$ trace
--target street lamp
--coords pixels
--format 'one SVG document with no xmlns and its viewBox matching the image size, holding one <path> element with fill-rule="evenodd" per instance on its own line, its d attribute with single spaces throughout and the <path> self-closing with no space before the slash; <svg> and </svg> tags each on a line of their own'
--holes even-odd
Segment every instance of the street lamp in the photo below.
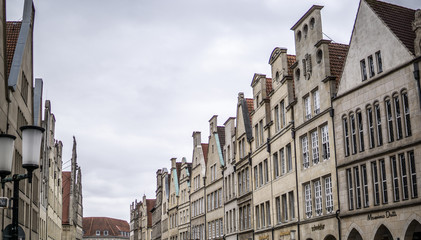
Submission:
<svg viewBox="0 0 421 240">
<path fill-rule="evenodd" d="M 22 167 L 27 170 L 27 174 L 14 174 L 12 177 L 6 178 L 12 171 L 12 167 L 15 136 L 7 134 L 0 134 L 0 173 L 2 188 L 6 182 L 13 182 L 13 199 L 12 197 L 13 207 L 12 224 L 6 227 L 4 232 L 3 239 L 11 239 L 16 240 L 24 238 L 24 236 L 19 235 L 18 215 L 19 193 L 19 181 L 27 178 L 29 183 L 32 183 L 32 172 L 39 167 L 40 152 L 41 144 L 44 128 L 36 126 L 24 126 L 20 128 L 22 135 Z"/>
</svg>

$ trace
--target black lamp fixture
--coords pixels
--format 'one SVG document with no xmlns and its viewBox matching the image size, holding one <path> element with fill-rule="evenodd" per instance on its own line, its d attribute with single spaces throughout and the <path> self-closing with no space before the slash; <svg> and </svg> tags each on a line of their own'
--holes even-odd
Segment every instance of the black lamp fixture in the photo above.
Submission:
<svg viewBox="0 0 421 240">
<path fill-rule="evenodd" d="M 12 224 L 6 227 L 5 231 L 3 231 L 3 239 L 11 239 L 15 240 L 25 238 L 20 234 L 24 234 L 23 231 L 19 231 L 18 218 L 19 188 L 19 181 L 27 178 L 30 184 L 32 181 L 32 172 L 39 167 L 39 163 L 41 151 L 41 145 L 44 128 L 36 126 L 24 126 L 20 128 L 22 135 L 22 167 L 27 170 L 27 174 L 15 174 L 11 177 L 6 177 L 12 173 L 12 168 L 15 136 L 7 134 L 0 134 L 0 174 L 1 182 L 3 189 L 6 182 L 13 182 L 13 196 L 12 200 L 13 206 L 13 211 Z"/>
</svg>

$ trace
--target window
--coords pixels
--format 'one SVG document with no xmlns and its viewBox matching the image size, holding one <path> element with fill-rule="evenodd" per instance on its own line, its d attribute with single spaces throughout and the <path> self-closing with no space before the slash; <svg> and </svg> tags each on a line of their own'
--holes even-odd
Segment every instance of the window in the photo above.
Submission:
<svg viewBox="0 0 421 240">
<path fill-rule="evenodd" d="M 259 186 L 262 186 L 263 184 L 263 164 L 261 163 L 259 163 Z"/>
<path fill-rule="evenodd" d="M 264 161 L 264 171 L 265 179 L 265 183 L 269 182 L 269 177 L 268 166 L 268 162 L 266 158 Z"/>
<path fill-rule="evenodd" d="M 21 95 L 23 99 L 24 102 L 27 103 L 28 96 L 28 92 L 29 84 L 25 74 L 23 73 L 25 72 L 22 72 L 21 87 Z"/>
<path fill-rule="evenodd" d="M 401 178 L 402 184 L 401 182 L 402 188 L 402 193 L 403 191 L 402 198 L 404 200 L 408 199 L 409 194 L 408 193 L 408 180 L 406 163 L 404 154 L 399 154 L 400 165 L 401 171 Z"/>
<path fill-rule="evenodd" d="M 96 230 L 96 236 L 100 236 L 100 230 Z"/>
<path fill-rule="evenodd" d="M 409 107 L 408 96 L 407 92 L 402 92 L 403 110 L 404 110 L 405 132 L 407 137 L 412 135 L 410 119 L 410 114 Z"/>
<path fill-rule="evenodd" d="M 393 187 L 393 191 L 394 201 L 399 201 L 399 181 L 398 172 L 398 168 L 395 155 L 390 157 L 391 164 L 391 168 L 393 181 L 392 180 Z"/>
<path fill-rule="evenodd" d="M 352 150 L 352 154 L 356 154 L 357 152 L 357 147 L 356 130 L 355 119 L 354 114 L 350 114 L 350 119 L 351 135 Z"/>
<path fill-rule="evenodd" d="M 264 205 L 263 202 L 260 206 L 261 218 L 261 226 L 264 227 L 266 226 L 266 221 L 265 212 Z"/>
<path fill-rule="evenodd" d="M 273 159 L 274 173 L 275 178 L 279 177 L 280 176 L 279 171 L 279 165 L 278 154 L 276 151 L 273 155 Z"/>
<path fill-rule="evenodd" d="M 386 115 L 387 120 L 388 136 L 388 140 L 389 142 L 393 142 L 394 140 L 394 134 L 393 121 L 392 110 L 392 106 L 390 100 L 391 99 L 385 99 Z"/>
<path fill-rule="evenodd" d="M 264 128 L 263 124 L 263 120 L 260 120 L 259 126 L 260 128 L 259 127 L 260 133 L 260 144 L 261 146 L 264 142 L 264 135 L 263 126 Z"/>
<path fill-rule="evenodd" d="M 279 107 L 277 104 L 274 109 L 275 121 L 275 128 L 276 132 L 280 130 L 280 116 Z"/>
<path fill-rule="evenodd" d="M 308 141 L 307 136 L 303 136 L 305 137 L 302 137 L 302 148 L 303 160 L 303 164 L 304 168 L 308 168 L 309 166 L 309 160 L 308 145 Z"/>
<path fill-rule="evenodd" d="M 291 219 L 294 219 L 295 217 L 294 199 L 294 195 L 292 190 L 290 193 L 289 191 L 289 207 Z"/>
<path fill-rule="evenodd" d="M 401 112 L 400 108 L 399 99 L 398 95 L 395 95 L 393 98 L 395 110 L 396 128 L 396 136 L 397 140 L 398 140 L 402 138 L 402 127 Z"/>
<path fill-rule="evenodd" d="M 373 191 L 374 197 L 374 205 L 379 205 L 379 197 L 380 199 L 379 192 L 379 181 L 378 177 L 377 162 L 375 161 L 371 163 L 372 171 Z"/>
<path fill-rule="evenodd" d="M 286 173 L 286 166 L 284 154 L 284 149 L 283 147 L 280 151 L 281 167 L 281 173 L 282 175 Z"/>
<path fill-rule="evenodd" d="M 319 162 L 319 151 L 318 138 L 318 134 L 317 130 L 316 130 L 311 133 L 312 145 L 312 150 L 313 164 L 318 164 Z"/>
<path fill-rule="evenodd" d="M 286 123 L 285 109 L 284 102 L 283 100 L 280 104 L 281 112 L 281 126 L 282 128 L 285 127 Z"/>
<path fill-rule="evenodd" d="M 292 161 L 291 150 L 291 146 L 288 144 L 286 148 L 287 150 L 287 154 L 286 152 L 287 156 L 288 166 L 287 165 L 288 169 L 288 172 L 291 172 L 292 170 Z"/>
<path fill-rule="evenodd" d="M 366 64 L 365 59 L 364 59 L 360 61 L 361 73 L 363 82 L 365 80 L 367 80 L 367 75 Z"/>
<path fill-rule="evenodd" d="M 348 200 L 349 210 L 353 210 L 354 208 L 354 194 L 353 183 L 351 169 L 347 169 L 346 172 L 347 176 L 348 190 Z"/>
<path fill-rule="evenodd" d="M 265 204 L 266 206 L 266 216 L 267 220 L 266 221 L 268 226 L 272 225 L 271 224 L 271 220 L 270 209 L 270 202 L 268 201 L 267 200 Z"/>
<path fill-rule="evenodd" d="M 255 184 L 255 188 L 256 190 L 259 186 L 258 181 L 258 170 L 256 165 L 254 168 L 254 176 Z"/>
<path fill-rule="evenodd" d="M 363 126 L 362 115 L 361 111 L 357 111 L 357 120 L 359 135 L 359 150 L 360 152 L 364 151 L 364 143 Z"/>
<path fill-rule="evenodd" d="M 330 176 L 326 177 L 325 178 L 325 188 L 326 206 L 326 211 L 329 213 L 333 212 L 333 198 L 332 185 L 332 181 Z"/>
<path fill-rule="evenodd" d="M 361 208 L 361 188 L 360 179 L 359 170 L 358 166 L 356 167 L 354 167 L 354 176 L 355 182 L 356 200 L 356 208 L 359 209 Z"/>
<path fill-rule="evenodd" d="M 320 113 L 320 102 L 319 91 L 317 90 L 313 92 L 313 96 L 314 108 L 314 115 L 316 115 Z"/>
<path fill-rule="evenodd" d="M 382 158 L 382 160 L 379 160 L 380 166 L 381 177 L 382 183 L 382 193 L 383 203 L 387 203 L 388 201 L 387 187 L 386 172 L 385 162 Z"/>
<path fill-rule="evenodd" d="M 255 207 L 256 223 L 256 228 L 259 229 L 260 227 L 260 219 L 259 215 L 260 215 L 259 209 L 259 205 L 258 205 L 256 206 Z"/>
<path fill-rule="evenodd" d="M 283 215 L 283 219 L 286 223 L 288 220 L 288 209 L 287 200 L 287 196 L 288 195 L 284 194 L 282 196 L 282 204 L 283 208 L 282 206 Z"/>
<path fill-rule="evenodd" d="M 363 192 L 364 207 L 368 207 L 369 205 L 368 187 L 367 174 L 366 165 L 361 165 L 362 178 Z"/>
<path fill-rule="evenodd" d="M 408 152 L 409 164 L 410 175 L 411 185 L 412 198 L 417 198 L 418 196 L 417 182 L 416 171 L 416 167 L 415 162 L 414 153 L 415 152 L 412 151 Z"/>
<path fill-rule="evenodd" d="M 368 108 L 367 109 L 367 118 L 369 130 L 369 140 L 370 148 L 373 148 L 375 145 L 374 128 L 373 117 L 372 112 L 372 108 L 370 107 Z"/>
<path fill-rule="evenodd" d="M 320 180 L 316 180 L 314 183 L 315 201 L 315 210 L 316 216 L 318 216 L 322 215 L 322 198 L 321 185 Z"/>
<path fill-rule="evenodd" d="M 281 223 L 281 209 L 280 202 L 280 198 L 279 196 L 275 198 L 276 207 L 276 211 L 277 221 L 279 223 Z"/>
<path fill-rule="evenodd" d="M 376 103 L 374 107 L 375 107 L 375 111 L 377 127 L 377 141 L 378 146 L 381 146 L 383 142 L 382 135 L 381 123 L 381 119 L 380 108 L 378 103 Z"/>
<path fill-rule="evenodd" d="M 381 52 L 379 51 L 375 53 L 377 65 L 377 73 L 381 73 L 382 71 L 382 63 Z"/>
<path fill-rule="evenodd" d="M 309 183 L 305 185 L 305 211 L 307 218 L 310 218 L 312 215 L 312 205 L 311 188 L 310 183 Z"/>
<path fill-rule="evenodd" d="M 304 98 L 304 102 L 305 114 L 305 119 L 307 120 L 311 119 L 311 103 L 309 97 L 310 96 L 308 96 Z"/>
<path fill-rule="evenodd" d="M 344 136 L 344 146 L 345 156 L 349 156 L 349 134 L 348 125 L 348 121 L 346 117 L 344 117 L 343 120 Z"/>
<path fill-rule="evenodd" d="M 369 57 L 368 55 L 369 70 L 370 77 L 373 77 L 375 74 L 374 67 L 374 63 L 372 55 L 370 55 Z"/>
<path fill-rule="evenodd" d="M 326 160 L 330 158 L 330 151 L 329 142 L 328 127 L 329 126 L 325 125 L 321 128 L 322 138 L 322 155 L 324 160 Z"/>
<path fill-rule="evenodd" d="M 259 128 L 257 123 L 255 126 L 255 147 L 258 148 L 260 144 L 259 143 Z"/>
</svg>

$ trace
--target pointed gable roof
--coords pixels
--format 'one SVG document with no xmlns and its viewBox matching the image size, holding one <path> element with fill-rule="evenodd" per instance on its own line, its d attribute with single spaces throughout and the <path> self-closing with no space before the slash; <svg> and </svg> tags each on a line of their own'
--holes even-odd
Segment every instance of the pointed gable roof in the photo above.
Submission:
<svg viewBox="0 0 421 240">
<path fill-rule="evenodd" d="M 62 172 L 62 224 L 69 224 L 69 214 L 70 196 L 71 174 L 71 172 L 67 171 L 66 171 L 64 172 Z"/>
<path fill-rule="evenodd" d="M 100 235 L 104 237 L 104 231 L 108 231 L 108 237 L 118 236 L 122 236 L 120 232 L 124 232 L 129 233 L 130 231 L 129 223 L 127 221 L 123 220 L 105 217 L 84 217 L 83 219 L 83 223 L 84 237 L 95 236 L 96 236 L 96 231 L 100 231 Z"/>
<path fill-rule="evenodd" d="M 18 21 L 9 21 L 7 22 L 6 23 L 6 65 L 7 69 L 6 70 L 6 76 L 9 76 L 13 58 L 18 40 L 22 22 Z"/>
<path fill-rule="evenodd" d="M 205 164 L 207 164 L 207 161 L 208 157 L 207 159 L 208 151 L 208 144 L 202 143 L 201 144 L 203 152 L 203 153 Z"/>
<path fill-rule="evenodd" d="M 412 23 L 415 18 L 415 10 L 392 4 L 380 1 L 374 0 L 365 0 L 370 7 L 380 18 L 393 33 L 405 46 L 412 54 L 415 54 L 414 45 L 415 33 L 412 29 Z"/>
<path fill-rule="evenodd" d="M 151 210 L 153 209 L 155 205 L 156 199 L 146 199 L 147 211 L 147 227 L 152 227 L 152 214 Z"/>
</svg>

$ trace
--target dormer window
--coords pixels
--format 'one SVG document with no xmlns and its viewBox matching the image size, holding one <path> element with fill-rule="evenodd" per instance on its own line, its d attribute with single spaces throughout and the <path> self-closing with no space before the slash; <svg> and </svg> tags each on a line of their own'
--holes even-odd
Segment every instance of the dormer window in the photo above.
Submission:
<svg viewBox="0 0 421 240">
<path fill-rule="evenodd" d="M 107 230 L 104 231 L 104 236 L 108 236 L 109 234 Z"/>
<path fill-rule="evenodd" d="M 275 75 L 275 78 L 276 82 L 279 82 L 280 75 L 278 70 Z"/>
<path fill-rule="evenodd" d="M 100 236 L 100 230 L 96 230 L 96 236 Z"/>
<path fill-rule="evenodd" d="M 259 98 L 259 94 L 257 94 L 256 97 L 256 110 L 259 106 L 259 102 L 260 104 Z"/>
</svg>

